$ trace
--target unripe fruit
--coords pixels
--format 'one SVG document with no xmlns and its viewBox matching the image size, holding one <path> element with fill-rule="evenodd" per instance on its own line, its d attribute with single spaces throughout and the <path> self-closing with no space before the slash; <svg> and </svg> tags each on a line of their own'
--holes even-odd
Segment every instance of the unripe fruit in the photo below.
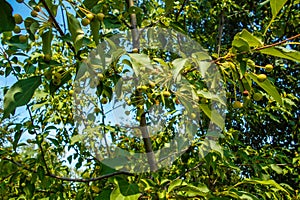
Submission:
<svg viewBox="0 0 300 200">
<path fill-rule="evenodd" d="M 191 113 L 191 118 L 194 119 L 198 116 L 194 113 Z"/>
<path fill-rule="evenodd" d="M 38 16 L 38 12 L 34 10 L 31 11 L 31 16 L 33 17 L 37 17 Z"/>
<path fill-rule="evenodd" d="M 168 91 L 163 91 L 163 93 L 162 93 L 164 97 L 170 97 L 171 95 L 172 94 Z"/>
<path fill-rule="evenodd" d="M 253 99 L 256 101 L 260 101 L 262 98 L 263 97 L 261 93 L 256 93 L 253 95 Z"/>
<path fill-rule="evenodd" d="M 268 77 L 264 74 L 260 74 L 257 76 L 257 80 L 260 82 L 264 82 L 267 78 Z"/>
<path fill-rule="evenodd" d="M 103 97 L 100 101 L 102 104 L 106 104 L 108 102 L 107 98 Z"/>
<path fill-rule="evenodd" d="M 51 61 L 51 55 L 49 54 L 45 54 L 44 57 L 44 61 L 48 63 L 49 62 Z"/>
<path fill-rule="evenodd" d="M 89 12 L 86 16 L 86 18 L 90 20 L 91 22 L 94 18 L 94 14 L 90 13 Z"/>
<path fill-rule="evenodd" d="M 99 107 L 95 107 L 94 110 L 95 113 L 100 113 L 100 111 L 101 111 Z"/>
<path fill-rule="evenodd" d="M 271 72 L 273 69 L 273 65 L 269 64 L 268 63 L 265 67 L 266 72 Z"/>
<path fill-rule="evenodd" d="M 242 108 L 243 107 L 243 103 L 242 103 L 239 101 L 235 101 L 233 105 L 233 108 Z"/>
<path fill-rule="evenodd" d="M 34 9 L 36 12 L 40 12 L 41 9 L 40 6 L 35 6 Z"/>
<path fill-rule="evenodd" d="M 14 18 L 16 24 L 21 24 L 23 21 L 23 19 L 21 15 L 20 14 L 16 14 L 15 13 Z"/>
<path fill-rule="evenodd" d="M 249 92 L 246 90 L 244 91 L 243 92 L 243 96 L 249 96 Z"/>
<path fill-rule="evenodd" d="M 103 20 L 105 16 L 103 13 L 98 13 L 96 16 L 99 21 L 103 21 Z"/>
<path fill-rule="evenodd" d="M 139 51 L 139 49 L 138 48 L 134 48 L 133 50 L 132 48 L 132 53 L 138 53 Z"/>
<path fill-rule="evenodd" d="M 146 91 L 148 88 L 148 86 L 142 85 L 141 87 L 142 91 Z"/>
<path fill-rule="evenodd" d="M 125 111 L 126 116 L 127 115 L 130 115 L 130 111 L 126 110 L 128 111 Z"/>
<path fill-rule="evenodd" d="M 19 36 L 19 40 L 21 43 L 25 43 L 27 40 L 27 36 L 23 35 L 21 35 Z"/>
<path fill-rule="evenodd" d="M 247 65 L 251 67 L 255 67 L 255 62 L 254 61 L 249 59 L 248 61 L 247 59 Z"/>
<path fill-rule="evenodd" d="M 53 79 L 56 80 L 61 80 L 62 77 L 60 73 L 56 73 L 53 75 Z"/>
<path fill-rule="evenodd" d="M 15 0 L 19 3 L 23 3 L 25 1 L 23 0 Z"/>
<path fill-rule="evenodd" d="M 84 20 L 83 18 L 81 22 L 83 26 L 86 26 L 90 24 L 90 20 L 88 18 L 84 18 Z"/>
<path fill-rule="evenodd" d="M 74 90 L 71 90 L 67 93 L 71 96 L 74 94 Z"/>
<path fill-rule="evenodd" d="M 21 32 L 21 28 L 20 27 L 16 25 L 13 31 L 15 31 L 13 32 L 17 34 Z"/>
<path fill-rule="evenodd" d="M 104 76 L 102 73 L 100 73 L 96 75 L 98 76 L 97 77 L 101 80 L 105 77 Z"/>
</svg>

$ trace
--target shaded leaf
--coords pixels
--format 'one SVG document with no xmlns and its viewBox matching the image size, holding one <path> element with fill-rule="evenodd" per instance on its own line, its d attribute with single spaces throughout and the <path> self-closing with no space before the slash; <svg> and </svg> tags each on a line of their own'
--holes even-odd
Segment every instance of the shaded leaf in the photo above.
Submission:
<svg viewBox="0 0 300 200">
<path fill-rule="evenodd" d="M 26 79 L 20 80 L 13 85 L 7 92 L 5 95 L 4 100 L 4 111 L 3 118 L 5 118 L 9 117 L 9 114 L 13 112 L 17 107 L 25 105 L 29 102 L 37 88 L 41 83 L 41 77 L 39 76 L 35 76 Z"/>
<path fill-rule="evenodd" d="M 50 29 L 50 30 L 42 34 L 42 40 L 43 44 L 42 49 L 44 54 L 50 54 L 51 56 L 51 43 L 53 38 L 52 29 Z"/>
<path fill-rule="evenodd" d="M 0 23 L 0 33 L 7 31 L 11 31 L 13 30 L 15 26 L 15 22 L 13 17 L 12 14 L 13 9 L 11 5 L 4 0 L 0 0 L 0 5 L 1 3 L 0 10 L 0 14 L 1 18 Z"/>
</svg>

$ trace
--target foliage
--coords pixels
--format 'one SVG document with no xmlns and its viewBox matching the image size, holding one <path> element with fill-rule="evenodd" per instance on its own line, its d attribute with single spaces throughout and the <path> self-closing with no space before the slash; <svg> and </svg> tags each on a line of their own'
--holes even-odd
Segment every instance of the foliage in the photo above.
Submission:
<svg viewBox="0 0 300 200">
<path fill-rule="evenodd" d="M 300 180 L 300 148 L 299 144 L 300 136 L 299 88 L 300 72 L 300 0 L 235 1 L 196 0 L 164 1 L 147 0 L 137 1 L 130 7 L 125 1 L 63 0 L 57 1 L 47 0 L 1 1 L 0 11 L 2 18 L 0 26 L 1 46 L 0 74 L 2 82 L 13 83 L 2 86 L 0 132 L 0 195 L 2 199 L 299 199 Z M 132 132 L 116 123 L 107 123 L 105 108 L 113 103 L 117 97 L 133 108 L 124 113 L 137 124 L 143 124 L 144 114 L 151 106 L 160 105 L 167 113 L 167 122 L 162 130 L 154 130 L 149 141 L 154 151 L 168 146 L 171 153 L 188 139 L 189 146 L 171 165 L 150 172 L 134 173 L 114 169 L 100 162 L 98 138 L 110 137 L 115 145 L 129 152 L 149 152 L 145 140 L 133 136 Z M 158 48 L 130 49 L 126 52 L 115 45 L 117 35 L 134 28 L 134 16 L 141 31 L 151 27 L 172 29 L 197 41 L 204 49 L 191 53 L 191 59 L 178 49 L 163 50 Z M 202 66 L 210 57 L 220 72 L 226 92 L 226 102 L 211 93 L 206 86 L 214 80 L 202 80 L 203 71 L 194 66 Z M 196 134 L 191 138 L 177 138 L 178 146 L 169 146 L 172 139 L 176 138 L 176 127 L 182 125 L 178 122 L 186 116 L 176 115 L 175 110 L 182 104 L 187 111 L 187 120 L 183 124 Z M 134 72 L 139 78 L 147 76 L 169 81 L 154 82 L 150 81 L 129 85 L 126 91 L 117 91 L 121 79 L 126 72 Z M 227 105 L 225 122 L 212 109 L 214 100 Z M 190 87 L 178 91 L 171 88 L 169 82 L 185 77 Z M 92 89 L 90 95 L 79 96 L 77 80 L 87 81 Z M 216 139 L 214 133 L 210 131 L 210 121 L 222 128 L 222 135 Z M 75 112 L 84 108 L 92 109 L 84 120 Z M 153 69 L 150 74 L 145 72 L 153 62 L 162 67 L 158 72 Z M 80 134 L 79 120 L 86 126 L 86 134 Z M 108 54 L 113 58 L 109 67 L 104 64 Z M 116 159 L 108 161 L 120 165 L 129 162 Z M 171 39 L 162 37 L 160 43 L 168 45 Z M 187 98 L 187 93 L 197 100 L 191 103 Z M 86 80 L 81 66 L 91 76 Z M 204 156 L 205 147 L 215 147 Z M 22 20 L 16 18 L 13 14 L 21 14 Z M 273 70 L 264 68 L 269 64 L 273 65 Z M 196 48 L 187 45 L 185 50 Z M 192 128 L 195 121 L 198 128 Z"/>
</svg>

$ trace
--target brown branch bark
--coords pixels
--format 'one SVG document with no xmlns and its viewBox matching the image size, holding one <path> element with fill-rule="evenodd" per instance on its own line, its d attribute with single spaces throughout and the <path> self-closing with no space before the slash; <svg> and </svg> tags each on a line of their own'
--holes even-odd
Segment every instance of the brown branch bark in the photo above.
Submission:
<svg viewBox="0 0 300 200">
<path fill-rule="evenodd" d="M 158 167 L 157 165 L 157 161 L 156 161 L 152 146 L 150 135 L 147 128 L 146 119 L 146 114 L 145 112 L 141 115 L 140 124 L 140 129 L 142 133 L 144 143 L 147 155 L 148 163 L 150 166 L 150 170 L 153 171 L 157 171 Z M 133 49 L 138 49 L 138 51 L 140 47 L 139 38 L 139 31 L 137 25 L 137 20 L 136 15 L 137 14 L 133 13 L 131 14 L 130 15 L 131 27 L 132 39 L 133 45 Z M 127 1 L 128 9 L 135 5 L 134 4 L 133 0 L 125 0 Z M 141 93 L 139 91 L 137 95 L 143 98 Z"/>
<path fill-rule="evenodd" d="M 49 7 L 48 6 L 45 0 L 41 0 L 41 1 L 43 5 L 47 11 L 47 13 L 48 13 L 51 20 L 54 25 L 54 26 L 61 36 L 64 36 L 65 35 L 58 23 Z M 69 42 L 67 42 L 68 45 L 74 53 L 76 57 L 80 58 L 79 57 L 79 56 L 76 55 L 76 52 L 74 46 Z"/>
</svg>

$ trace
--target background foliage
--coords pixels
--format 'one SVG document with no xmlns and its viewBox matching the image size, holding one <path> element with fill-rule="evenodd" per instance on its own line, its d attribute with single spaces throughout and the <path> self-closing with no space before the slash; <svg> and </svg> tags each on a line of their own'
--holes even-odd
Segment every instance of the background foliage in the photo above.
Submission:
<svg viewBox="0 0 300 200">
<path fill-rule="evenodd" d="M 1 6 L 0 11 L 1 55 L 0 66 L 1 80 L 7 80 L 14 84 L 2 85 L 0 141 L 0 195 L 2 199 L 299 199 L 300 180 L 299 112 L 300 64 L 300 0 L 268 0 L 264 1 L 202 0 L 157 1 L 153 0 L 136 1 L 134 6 L 129 7 L 126 1 L 96 1 L 92 0 L 76 1 L 67 0 L 11 1 L 0 0 Z M 72 103 L 74 99 L 74 83 L 79 65 L 84 62 L 90 52 L 104 39 L 124 30 L 130 29 L 132 15 L 136 16 L 138 28 L 159 27 L 171 28 L 189 36 L 202 45 L 208 52 L 222 75 L 227 93 L 227 111 L 223 136 L 219 140 L 222 150 L 213 150 L 204 157 L 199 157 L 199 148 L 202 144 L 208 127 L 209 117 L 203 112 L 201 116 L 201 127 L 188 150 L 167 169 L 163 168 L 151 173 L 134 174 L 116 171 L 102 164 L 92 155 L 87 147 L 82 143 L 75 125 L 72 109 Z M 110 69 L 100 76 L 102 85 L 99 90 L 96 114 L 101 116 L 102 106 L 111 100 L 112 89 L 123 69 L 118 63 L 113 63 Z M 145 151 L 143 142 L 134 140 L 117 127 L 103 124 L 105 133 L 112 135 L 120 147 L 134 151 Z M 180 72 L 192 84 L 199 95 L 199 106 L 210 105 L 211 101 L 210 97 L 204 95 L 205 88 L 199 84 L 199 72 L 186 64 L 182 66 L 169 64 L 171 68 L 182 68 Z M 143 93 L 156 96 L 147 97 L 150 103 L 163 105 L 168 109 L 174 109 L 177 97 L 173 94 L 158 95 L 168 88 L 155 86 L 159 94 L 146 89 Z M 145 49 L 142 53 L 163 63 L 171 63 L 178 57 L 171 57 L 169 52 Z M 160 148 L 173 137 L 167 133 L 171 126 L 160 134 L 151 137 L 153 150 Z M 133 101 L 137 115 L 132 119 L 139 121 L 139 105 Z M 72 154 L 66 156 L 65 149 L 72 150 Z M 133 49 L 130 53 L 142 56 Z M 134 60 L 128 60 L 129 64 L 134 65 Z"/>
</svg>

